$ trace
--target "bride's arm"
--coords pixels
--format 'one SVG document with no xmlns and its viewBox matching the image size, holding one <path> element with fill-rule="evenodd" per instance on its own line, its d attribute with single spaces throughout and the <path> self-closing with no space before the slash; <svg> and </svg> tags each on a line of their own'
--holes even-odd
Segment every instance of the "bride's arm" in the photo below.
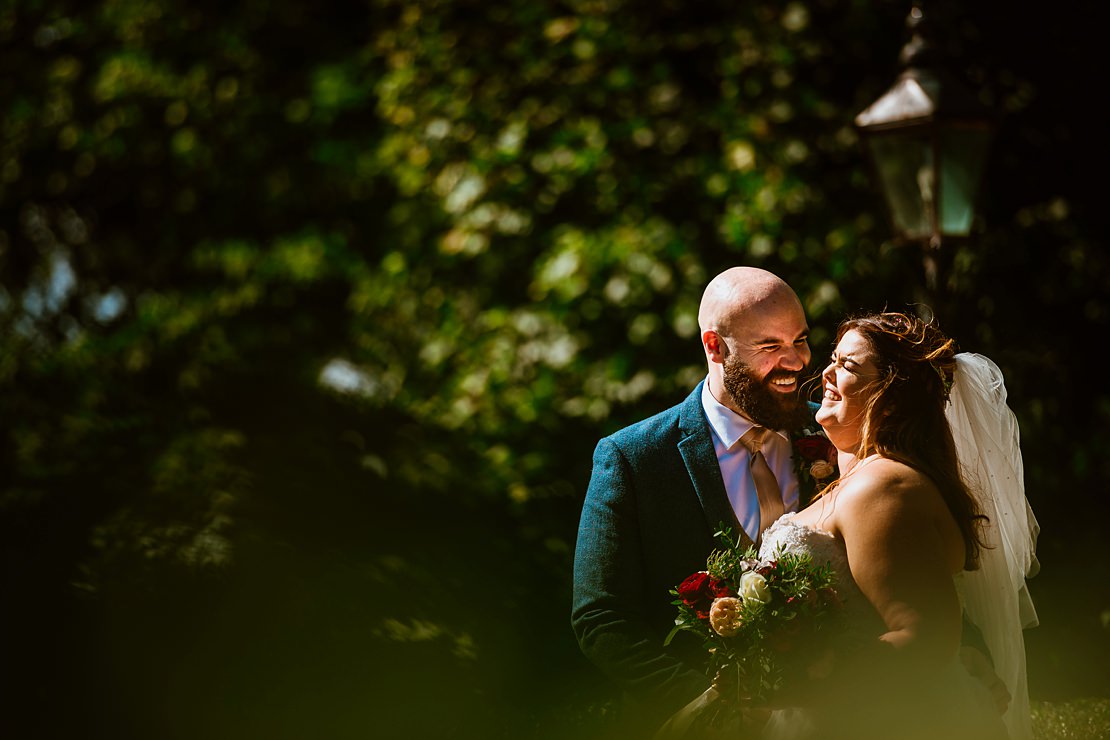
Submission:
<svg viewBox="0 0 1110 740">
<path fill-rule="evenodd" d="M 961 628 L 961 611 L 951 572 L 963 561 L 962 547 L 951 531 L 942 531 L 943 503 L 929 479 L 895 462 L 878 460 L 843 488 L 837 500 L 836 530 L 844 541 L 853 578 L 887 627 L 867 659 L 869 676 L 877 680 L 923 679 L 950 663 L 959 648 Z"/>
</svg>

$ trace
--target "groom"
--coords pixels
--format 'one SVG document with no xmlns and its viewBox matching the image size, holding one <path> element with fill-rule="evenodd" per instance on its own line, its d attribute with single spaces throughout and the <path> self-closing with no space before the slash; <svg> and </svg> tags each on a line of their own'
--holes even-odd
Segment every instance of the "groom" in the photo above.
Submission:
<svg viewBox="0 0 1110 740">
<path fill-rule="evenodd" d="M 665 649 L 662 642 L 675 621 L 669 590 L 695 571 L 702 570 L 716 543 L 713 536 L 722 522 L 755 541 L 776 515 L 804 507 L 813 493 L 812 477 L 799 482 L 789 433 L 813 422 L 813 410 L 798 391 L 811 355 L 805 311 L 793 290 L 773 273 L 750 267 L 733 267 L 714 278 L 706 288 L 698 313 L 708 377 L 679 405 L 600 440 L 594 453 L 593 470 L 580 521 L 575 557 L 572 624 L 584 654 L 624 690 L 646 728 L 653 728 L 710 686 L 709 678 L 698 668 L 705 656 L 701 646 L 682 633 Z M 765 435 L 760 451 L 779 488 L 778 510 L 762 502 L 750 467 L 754 454 L 742 439 L 755 424 L 774 431 Z"/>
</svg>

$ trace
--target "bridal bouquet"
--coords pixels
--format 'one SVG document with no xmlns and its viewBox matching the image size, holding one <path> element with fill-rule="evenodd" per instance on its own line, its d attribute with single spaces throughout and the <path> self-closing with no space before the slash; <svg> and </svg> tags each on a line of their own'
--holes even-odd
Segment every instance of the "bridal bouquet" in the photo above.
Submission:
<svg viewBox="0 0 1110 740">
<path fill-rule="evenodd" d="M 836 589 L 835 576 L 829 564 L 817 565 L 809 554 L 780 551 L 771 559 L 759 560 L 754 548 L 743 549 L 727 529 L 716 534 L 723 545 L 708 557 L 706 570 L 693 573 L 672 591 L 679 614 L 665 644 L 669 644 L 680 631 L 692 632 L 702 638 L 715 674 L 714 684 L 724 699 L 735 700 L 735 705 L 760 705 L 776 692 L 799 679 L 823 677 L 830 666 L 822 664 L 827 635 L 838 627 L 841 602 Z"/>
</svg>

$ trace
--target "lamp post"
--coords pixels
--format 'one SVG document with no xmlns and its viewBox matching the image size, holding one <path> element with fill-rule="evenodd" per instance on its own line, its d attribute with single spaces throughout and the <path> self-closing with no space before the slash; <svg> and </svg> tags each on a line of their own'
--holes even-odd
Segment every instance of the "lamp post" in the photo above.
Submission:
<svg viewBox="0 0 1110 740">
<path fill-rule="evenodd" d="M 926 291 L 935 302 L 941 291 L 942 260 L 949 258 L 942 247 L 945 243 L 967 238 L 971 229 L 974 203 L 994 127 L 994 117 L 986 106 L 951 74 L 932 42 L 931 30 L 919 1 L 911 10 L 906 23 L 911 34 L 900 55 L 901 72 L 893 85 L 855 118 L 855 124 L 873 164 L 889 210 L 897 239 L 922 246 Z"/>
</svg>

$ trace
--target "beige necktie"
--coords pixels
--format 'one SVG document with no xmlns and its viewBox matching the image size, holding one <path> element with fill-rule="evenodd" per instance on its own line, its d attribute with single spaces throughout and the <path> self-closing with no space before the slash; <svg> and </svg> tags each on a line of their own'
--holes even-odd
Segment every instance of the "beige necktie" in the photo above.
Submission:
<svg viewBox="0 0 1110 740">
<path fill-rule="evenodd" d="M 777 480 L 770 468 L 761 450 L 764 440 L 768 434 L 773 434 L 771 430 L 756 425 L 739 440 L 750 451 L 750 466 L 758 497 L 760 512 L 759 534 L 756 538 L 758 544 L 763 532 L 777 519 L 783 515 L 785 511 L 780 488 Z"/>
</svg>

